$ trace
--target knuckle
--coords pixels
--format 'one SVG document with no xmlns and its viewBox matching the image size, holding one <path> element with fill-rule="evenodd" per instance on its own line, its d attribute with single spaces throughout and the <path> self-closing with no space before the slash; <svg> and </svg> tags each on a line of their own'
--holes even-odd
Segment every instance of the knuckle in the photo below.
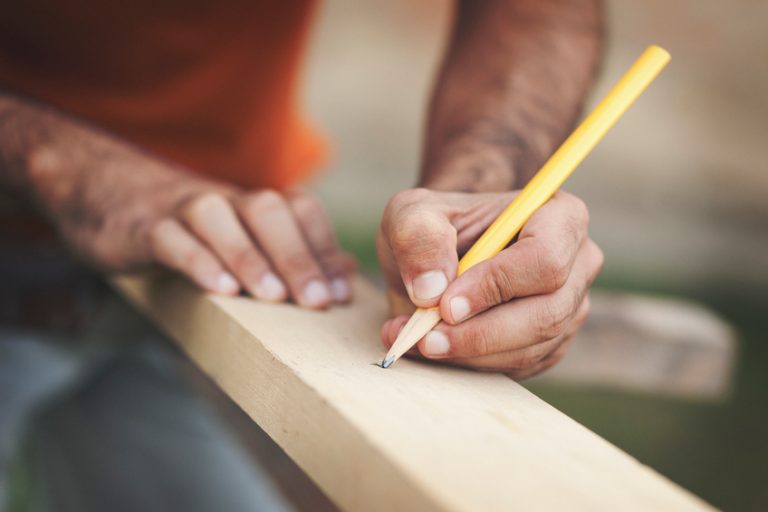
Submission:
<svg viewBox="0 0 768 512">
<path fill-rule="evenodd" d="M 266 189 L 249 194 L 242 199 L 239 205 L 246 214 L 255 216 L 257 217 L 265 213 L 285 206 L 285 200 L 279 192 L 271 189 Z"/>
<path fill-rule="evenodd" d="M 531 351 L 526 350 L 519 356 L 514 365 L 515 370 L 526 370 L 531 368 L 538 363 L 540 358 L 536 357 Z"/>
<path fill-rule="evenodd" d="M 231 257 L 229 264 L 234 273 L 241 276 L 250 273 L 259 273 L 265 269 L 265 264 L 253 248 L 238 249 Z"/>
<path fill-rule="evenodd" d="M 408 223 L 402 223 L 395 227 L 390 240 L 391 247 L 396 252 L 401 252 L 410 250 L 416 247 L 421 239 L 427 234 L 424 226 L 420 224 L 407 222 Z"/>
<path fill-rule="evenodd" d="M 312 247 L 313 254 L 317 257 L 317 259 L 325 264 L 337 264 L 338 261 L 344 258 L 344 255 L 333 240 L 325 240 L 316 246 Z"/>
<path fill-rule="evenodd" d="M 397 192 L 389 201 L 386 209 L 393 212 L 396 212 L 409 205 L 422 202 L 431 196 L 431 191 L 424 188 L 416 188 L 412 189 L 408 189 Z"/>
<path fill-rule="evenodd" d="M 425 206 L 433 192 L 426 189 L 409 189 L 398 193 L 389 201 L 382 225 L 382 231 L 391 250 L 397 254 L 406 254 L 421 257 L 440 252 L 451 242 L 455 248 L 456 229 L 444 218 Z"/>
<path fill-rule="evenodd" d="M 518 353 L 518 357 L 514 365 L 515 368 L 519 370 L 527 370 L 536 366 L 540 365 L 542 361 L 546 359 L 552 353 L 552 348 L 546 343 L 541 343 L 529 347 L 522 350 Z"/>
<path fill-rule="evenodd" d="M 534 323 L 536 340 L 540 342 L 549 340 L 555 338 L 563 333 L 570 311 L 563 303 L 557 300 L 544 300 L 536 310 Z"/>
<path fill-rule="evenodd" d="M 541 248 L 537 253 L 537 267 L 539 275 L 545 287 L 548 291 L 554 291 L 564 287 L 570 272 L 569 266 L 570 262 L 563 251 Z"/>
<path fill-rule="evenodd" d="M 325 253 L 321 252 L 317 253 L 316 255 L 320 261 L 325 272 L 329 275 L 349 274 L 355 266 L 354 261 L 350 256 L 334 248 Z"/>
<path fill-rule="evenodd" d="M 182 214 L 185 219 L 193 221 L 209 214 L 212 210 L 228 203 L 226 199 L 221 194 L 213 192 L 208 192 L 194 196 L 186 203 L 182 209 Z"/>
<path fill-rule="evenodd" d="M 421 257 L 434 253 L 438 253 L 443 247 L 446 241 L 455 239 L 455 230 L 448 224 L 430 215 L 415 215 L 394 227 L 390 240 L 390 244 L 393 251 L 397 253 L 406 253 Z"/>
<path fill-rule="evenodd" d="M 390 198 L 385 207 L 383 216 L 382 227 L 383 232 L 388 235 L 393 226 L 397 226 L 402 218 L 407 218 L 405 210 L 409 209 L 423 201 L 424 192 L 420 192 L 421 189 L 408 189 L 398 192 Z M 422 195 L 422 201 L 418 198 Z"/>
<path fill-rule="evenodd" d="M 511 300 L 514 294 L 514 284 L 510 276 L 502 265 L 498 263 L 491 264 L 490 270 L 486 275 L 486 279 L 481 281 L 480 287 L 482 299 L 489 305 L 496 305 Z"/>
<path fill-rule="evenodd" d="M 288 252 L 280 258 L 283 267 L 287 273 L 292 275 L 295 279 L 299 275 L 314 273 L 315 267 L 313 260 L 307 252 L 299 250 L 294 250 Z"/>
</svg>

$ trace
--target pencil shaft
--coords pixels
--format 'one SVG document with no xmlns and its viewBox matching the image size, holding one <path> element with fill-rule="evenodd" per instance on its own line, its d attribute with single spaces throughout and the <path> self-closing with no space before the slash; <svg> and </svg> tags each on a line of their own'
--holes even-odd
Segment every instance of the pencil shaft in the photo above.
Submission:
<svg viewBox="0 0 768 512">
<path fill-rule="evenodd" d="M 497 254 L 513 239 L 532 214 L 550 198 L 642 92 L 654 79 L 669 60 L 669 55 L 665 50 L 651 45 L 639 58 L 605 97 L 552 155 L 516 198 L 499 216 L 469 250 L 459 263 L 458 274 L 462 273 L 476 264 Z"/>
</svg>

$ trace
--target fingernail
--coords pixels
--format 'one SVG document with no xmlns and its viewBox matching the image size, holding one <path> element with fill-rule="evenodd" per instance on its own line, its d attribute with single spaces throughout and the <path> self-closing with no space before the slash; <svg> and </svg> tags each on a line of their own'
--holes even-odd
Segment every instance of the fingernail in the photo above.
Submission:
<svg viewBox="0 0 768 512">
<path fill-rule="evenodd" d="M 442 332 L 433 330 L 427 333 L 425 337 L 425 343 L 424 347 L 425 351 L 425 355 L 432 357 L 433 356 L 441 356 L 447 354 L 450 349 L 450 343 L 447 336 Z"/>
<path fill-rule="evenodd" d="M 340 302 L 344 302 L 348 300 L 350 296 L 350 288 L 349 284 L 346 279 L 340 278 L 335 278 L 330 283 L 331 292 L 335 301 Z"/>
<path fill-rule="evenodd" d="M 462 296 L 456 296 L 451 299 L 449 304 L 452 318 L 454 322 L 461 322 L 469 315 L 470 311 L 470 304 L 467 298 Z"/>
<path fill-rule="evenodd" d="M 428 271 L 415 278 L 413 282 L 413 290 L 414 298 L 421 301 L 435 298 L 444 292 L 447 287 L 448 283 L 447 279 L 444 273 L 440 271 Z"/>
<path fill-rule="evenodd" d="M 257 291 L 259 297 L 266 300 L 277 301 L 283 300 L 286 295 L 286 288 L 280 279 L 273 272 L 267 272 L 261 279 L 258 286 Z"/>
<path fill-rule="evenodd" d="M 314 306 L 319 306 L 325 304 L 330 301 L 331 298 L 327 286 L 322 282 L 318 280 L 313 280 L 306 285 L 303 291 L 303 296 L 307 305 Z"/>
<path fill-rule="evenodd" d="M 236 293 L 239 289 L 239 284 L 235 278 L 230 274 L 226 272 L 222 272 L 216 279 L 216 290 L 221 293 Z"/>
</svg>

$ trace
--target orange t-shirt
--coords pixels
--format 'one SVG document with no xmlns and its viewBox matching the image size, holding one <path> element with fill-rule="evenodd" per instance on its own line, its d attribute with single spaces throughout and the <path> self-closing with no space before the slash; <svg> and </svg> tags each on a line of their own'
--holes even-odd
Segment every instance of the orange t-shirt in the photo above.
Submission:
<svg viewBox="0 0 768 512">
<path fill-rule="evenodd" d="M 296 105 L 299 66 L 316 0 L 41 0 L 32 2 L 17 1 L 0 3 L 0 89 L 51 105 L 107 129 L 147 149 L 198 172 L 250 188 L 290 186 L 303 178 L 325 160 L 325 142 L 305 123 Z"/>
</svg>

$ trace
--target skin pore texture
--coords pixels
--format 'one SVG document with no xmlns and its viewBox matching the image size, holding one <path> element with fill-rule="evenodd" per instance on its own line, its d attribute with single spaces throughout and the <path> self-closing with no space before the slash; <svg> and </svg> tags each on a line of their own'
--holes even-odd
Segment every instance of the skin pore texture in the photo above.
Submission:
<svg viewBox="0 0 768 512">
<path fill-rule="evenodd" d="M 414 306 L 439 306 L 444 322 L 419 342 L 412 355 L 485 370 L 504 371 L 515 379 L 533 375 L 558 362 L 589 311 L 588 290 L 602 263 L 602 253 L 588 237 L 588 210 L 581 200 L 565 192 L 559 192 L 530 219 L 513 245 L 456 279 L 457 259 L 485 229 L 571 129 L 598 65 L 602 33 L 601 7 L 596 0 L 458 1 L 452 33 L 430 104 L 418 187 L 400 192 L 389 200 L 376 241 L 393 317 L 382 326 L 382 342 L 389 347 Z M 69 248 L 88 264 L 108 272 L 121 272 L 156 264 L 176 270 L 207 291 L 226 294 L 246 293 L 262 300 L 292 300 L 302 307 L 320 309 L 352 300 L 348 278 L 355 269 L 354 260 L 338 246 L 330 223 L 320 203 L 307 191 L 244 190 L 159 159 L 97 128 L 47 107 L 0 91 L 0 188 L 43 212 Z"/>
<path fill-rule="evenodd" d="M 572 129 L 597 69 L 602 38 L 602 11 L 598 0 L 554 1 L 498 1 L 460 2 L 456 13 L 452 34 L 431 101 L 420 184 L 431 189 L 469 192 L 509 190 L 522 187 L 527 182 Z"/>
</svg>

